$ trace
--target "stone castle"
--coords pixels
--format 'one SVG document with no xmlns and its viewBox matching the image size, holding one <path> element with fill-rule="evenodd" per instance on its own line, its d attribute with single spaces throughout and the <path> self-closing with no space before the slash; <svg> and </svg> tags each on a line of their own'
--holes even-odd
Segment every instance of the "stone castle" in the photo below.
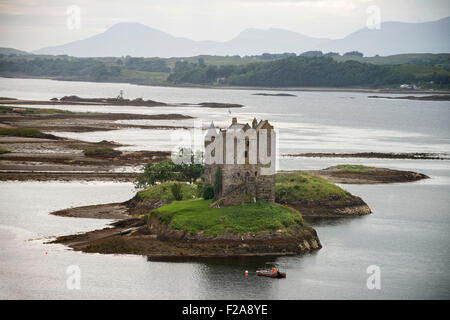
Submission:
<svg viewBox="0 0 450 320">
<path fill-rule="evenodd" d="M 217 201 L 211 206 L 216 207 L 234 205 L 260 200 L 275 202 L 275 167 L 276 139 L 274 127 L 266 120 L 253 120 L 251 126 L 247 123 L 238 123 L 237 118 L 233 118 L 232 123 L 228 128 L 217 131 L 213 122 L 205 135 L 205 182 L 214 186 L 218 178 L 217 184 L 221 185 L 221 191 Z"/>
</svg>

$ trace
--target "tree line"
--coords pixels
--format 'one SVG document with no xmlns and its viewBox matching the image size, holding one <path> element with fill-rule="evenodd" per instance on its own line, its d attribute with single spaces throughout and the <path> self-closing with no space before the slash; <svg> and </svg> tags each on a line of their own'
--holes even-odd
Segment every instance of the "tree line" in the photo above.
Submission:
<svg viewBox="0 0 450 320">
<path fill-rule="evenodd" d="M 272 55 L 266 54 L 267 59 L 274 58 L 274 60 L 244 64 L 237 64 L 215 65 L 205 63 L 204 58 L 199 58 L 197 63 L 193 62 L 188 62 L 183 59 L 177 60 L 172 69 L 167 65 L 168 59 L 127 57 L 117 58 L 77 58 L 65 56 L 16 56 L 0 55 L 0 75 L 7 76 L 22 76 L 45 77 L 60 79 L 90 81 L 138 82 L 133 76 L 139 74 L 164 73 L 168 75 L 167 81 L 163 84 L 184 84 L 281 87 L 289 86 L 334 87 L 379 87 L 395 85 L 406 83 L 420 85 L 426 84 L 430 87 L 450 88 L 450 71 L 443 67 L 432 65 L 432 60 L 426 61 L 418 60 L 417 64 L 379 65 L 351 60 L 339 62 L 332 58 L 333 53 L 321 55 L 321 52 L 312 51 L 299 56 L 291 54 Z M 443 57 L 442 64 L 449 65 Z"/>
<path fill-rule="evenodd" d="M 202 65 L 189 65 L 184 68 L 175 70 L 168 78 L 168 82 L 175 84 L 189 83 L 206 85 L 214 83 L 237 86 L 258 86 L 287 87 L 304 86 L 327 87 L 367 86 L 376 87 L 406 83 L 433 82 L 446 86 L 450 85 L 450 75 L 448 71 L 421 73 L 417 73 L 417 66 L 409 65 L 378 65 L 353 61 L 338 62 L 330 57 L 320 56 L 309 57 L 305 56 L 295 56 L 269 62 L 261 62 L 244 65 L 228 65 L 224 66 Z"/>
</svg>

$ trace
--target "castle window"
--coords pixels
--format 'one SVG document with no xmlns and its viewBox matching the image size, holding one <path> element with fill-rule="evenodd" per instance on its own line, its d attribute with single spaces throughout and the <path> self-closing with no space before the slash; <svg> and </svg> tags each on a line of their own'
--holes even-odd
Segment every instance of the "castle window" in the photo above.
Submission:
<svg viewBox="0 0 450 320">
<path fill-rule="evenodd" d="M 247 181 L 249 179 L 250 173 L 247 171 L 245 175 Z"/>
<path fill-rule="evenodd" d="M 245 151 L 244 153 L 244 157 L 247 158 L 248 158 L 248 151 Z"/>
<path fill-rule="evenodd" d="M 255 170 L 254 175 L 257 176 L 257 171 L 256 172 Z"/>
<path fill-rule="evenodd" d="M 238 171 L 237 176 L 240 177 L 240 173 Z"/>
</svg>

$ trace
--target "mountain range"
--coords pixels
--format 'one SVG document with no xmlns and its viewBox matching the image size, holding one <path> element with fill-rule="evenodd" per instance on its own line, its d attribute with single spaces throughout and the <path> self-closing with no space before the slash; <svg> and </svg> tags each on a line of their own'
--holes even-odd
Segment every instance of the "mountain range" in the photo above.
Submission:
<svg viewBox="0 0 450 320">
<path fill-rule="evenodd" d="M 139 23 L 126 22 L 115 24 L 104 32 L 85 39 L 58 46 L 46 47 L 32 52 L 38 54 L 60 55 L 64 54 L 77 57 L 117 57 L 129 55 L 136 57 L 184 57 L 200 55 L 258 55 L 264 53 L 278 53 L 291 52 L 300 53 L 313 50 L 330 51 L 342 53 L 355 50 L 363 53 L 367 56 L 382 55 L 390 55 L 404 53 L 450 53 L 450 16 L 436 21 L 420 23 L 388 22 L 381 23 L 380 29 L 374 29 L 362 28 L 341 39 L 314 38 L 292 31 L 281 29 L 246 29 L 234 38 L 226 42 L 210 41 L 197 41 L 180 37 L 175 37 L 167 33 Z"/>
</svg>

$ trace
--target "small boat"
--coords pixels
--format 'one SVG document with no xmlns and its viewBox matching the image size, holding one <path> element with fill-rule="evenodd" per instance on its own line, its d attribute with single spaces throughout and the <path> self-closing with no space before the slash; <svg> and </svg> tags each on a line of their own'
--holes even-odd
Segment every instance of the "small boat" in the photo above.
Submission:
<svg viewBox="0 0 450 320">
<path fill-rule="evenodd" d="M 255 273 L 259 276 L 261 276 L 273 278 L 286 278 L 286 273 L 280 272 L 278 271 L 274 273 L 270 270 L 259 270 Z"/>
<path fill-rule="evenodd" d="M 268 268 L 266 262 L 266 266 L 265 269 L 259 270 L 256 271 L 256 275 L 265 277 L 276 278 L 286 278 L 286 273 L 280 271 L 280 269 L 278 265 L 274 264 L 272 264 L 272 268 Z"/>
</svg>

